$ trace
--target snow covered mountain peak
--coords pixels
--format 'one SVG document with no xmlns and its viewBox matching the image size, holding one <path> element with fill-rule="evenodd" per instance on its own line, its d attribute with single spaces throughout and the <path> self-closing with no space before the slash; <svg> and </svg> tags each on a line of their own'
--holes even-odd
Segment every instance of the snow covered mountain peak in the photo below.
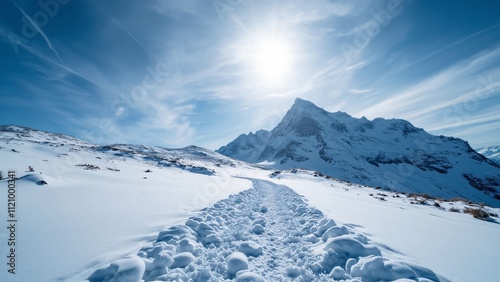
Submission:
<svg viewBox="0 0 500 282">
<path fill-rule="evenodd" d="M 296 98 L 294 103 L 283 119 L 284 120 L 290 120 L 294 118 L 299 119 L 305 117 L 307 117 L 315 119 L 320 120 L 324 118 L 333 118 L 342 120 L 352 118 L 351 116 L 346 113 L 342 112 L 336 112 L 332 113 L 328 112 L 309 101 L 300 98 Z"/>
<path fill-rule="evenodd" d="M 371 121 L 365 118 L 355 118 L 343 112 L 329 113 L 310 102 L 298 98 L 279 124 L 270 131 L 262 131 L 258 134 L 241 135 L 233 141 L 217 150 L 220 154 L 253 163 L 272 163 L 274 169 L 304 168 L 352 182 L 406 192 L 423 193 L 445 198 L 462 197 L 478 202 L 483 202 L 500 207 L 500 166 L 474 151 L 467 142 L 457 138 L 432 135 L 402 119 L 388 119 L 378 118 Z"/>
<path fill-rule="evenodd" d="M 302 98 L 296 98 L 295 102 L 294 103 L 290 109 L 291 112 L 323 112 L 327 113 L 321 108 L 320 108 L 313 103 L 309 101 L 301 99 Z"/>
</svg>

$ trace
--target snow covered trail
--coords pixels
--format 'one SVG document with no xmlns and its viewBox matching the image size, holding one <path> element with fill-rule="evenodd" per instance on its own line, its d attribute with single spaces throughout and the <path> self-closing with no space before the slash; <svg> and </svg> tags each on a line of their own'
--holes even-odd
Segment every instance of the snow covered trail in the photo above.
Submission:
<svg viewBox="0 0 500 282">
<path fill-rule="evenodd" d="M 252 179 L 253 187 L 216 203 L 182 225 L 173 226 L 159 233 L 156 241 L 142 248 L 137 255 L 124 258 L 94 272 L 89 279 L 91 282 L 104 281 L 192 281 L 221 281 L 225 280 L 248 281 L 331 281 L 335 280 L 368 281 L 391 281 L 401 279 L 401 281 L 440 281 L 432 271 L 416 265 L 384 258 L 377 247 L 370 244 L 364 235 L 355 233 L 344 226 L 339 226 L 331 219 L 326 218 L 319 210 L 306 204 L 298 194 L 286 186 L 278 185 L 268 181 Z"/>
</svg>

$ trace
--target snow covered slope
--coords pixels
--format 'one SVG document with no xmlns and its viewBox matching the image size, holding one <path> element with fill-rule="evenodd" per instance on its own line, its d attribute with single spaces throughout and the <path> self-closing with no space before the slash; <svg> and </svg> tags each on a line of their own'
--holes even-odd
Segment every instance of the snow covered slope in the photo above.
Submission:
<svg viewBox="0 0 500 282">
<path fill-rule="evenodd" d="M 445 198 L 462 197 L 477 202 L 482 202 L 495 206 L 500 206 L 500 166 L 474 151 L 467 142 L 457 138 L 432 135 L 404 120 L 378 118 L 372 121 L 365 118 L 358 119 L 341 112 L 330 113 L 305 100 L 297 99 L 282 121 L 271 131 L 260 131 L 255 134 L 243 135 L 216 151 L 222 154 L 252 163 L 271 162 L 274 169 L 301 168 L 313 170 L 341 179 L 356 183 L 407 192 L 424 193 Z"/>
<path fill-rule="evenodd" d="M 496 145 L 496 146 L 483 147 L 483 148 L 476 149 L 477 152 L 496 162 L 496 163 L 500 165 L 500 146 Z"/>
<path fill-rule="evenodd" d="M 166 226 L 183 222 L 197 211 L 221 199 L 250 187 L 249 181 L 230 177 L 242 169 L 253 170 L 244 164 L 205 149 L 194 147 L 170 150 L 164 148 L 127 145 L 98 146 L 67 136 L 43 132 L 21 127 L 7 126 L 0 131 L 0 166 L 4 179 L 0 181 L 0 255 L 0 281 L 82 281 L 92 273 L 93 269 L 131 252 L 135 252 Z M 7 240 L 9 236 L 7 228 L 7 171 L 13 169 L 16 174 L 17 200 L 16 213 L 17 220 L 16 241 L 17 264 L 15 276 L 7 272 L 6 255 L 8 251 Z M 35 170 L 30 173 L 29 166 Z"/>
<path fill-rule="evenodd" d="M 500 228 L 498 216 L 490 221 L 478 220 L 461 212 L 469 208 L 478 208 L 477 204 L 470 206 L 460 201 L 446 202 L 442 200 L 383 191 L 321 177 L 306 174 L 299 172 L 295 173 L 284 172 L 273 178 L 276 183 L 286 185 L 305 197 L 309 204 L 321 210 L 325 216 L 332 218 L 339 224 L 348 226 L 369 236 L 371 243 L 379 246 L 384 256 L 416 262 L 430 268 L 453 282 L 468 281 L 497 281 L 500 274 L 500 269 L 496 266 L 500 258 L 500 241 L 493 238 L 500 238 Z M 494 215 L 500 216 L 500 209 L 487 209 Z M 470 259 L 477 256 L 481 259 Z"/>
</svg>

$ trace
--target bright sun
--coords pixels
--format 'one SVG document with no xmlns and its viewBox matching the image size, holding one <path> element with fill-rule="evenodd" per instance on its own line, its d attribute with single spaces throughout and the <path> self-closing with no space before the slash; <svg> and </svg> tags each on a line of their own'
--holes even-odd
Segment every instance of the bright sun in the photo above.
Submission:
<svg viewBox="0 0 500 282">
<path fill-rule="evenodd" d="M 278 84 L 284 81 L 291 72 L 292 64 L 292 54 L 288 44 L 284 41 L 276 39 L 260 41 L 255 47 L 254 67 L 257 74 L 266 84 Z"/>
</svg>

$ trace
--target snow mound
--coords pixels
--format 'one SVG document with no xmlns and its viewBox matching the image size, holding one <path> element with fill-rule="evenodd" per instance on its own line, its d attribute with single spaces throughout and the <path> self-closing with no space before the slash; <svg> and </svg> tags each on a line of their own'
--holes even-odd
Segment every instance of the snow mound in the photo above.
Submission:
<svg viewBox="0 0 500 282">
<path fill-rule="evenodd" d="M 178 254 L 173 257 L 173 261 L 170 267 L 170 268 L 174 269 L 175 268 L 183 268 L 189 265 L 195 258 L 193 254 L 189 252 L 184 252 L 179 254 Z"/>
<path fill-rule="evenodd" d="M 322 237 L 322 241 L 325 242 L 330 238 L 334 238 L 339 236 L 348 234 L 348 231 L 346 227 L 344 226 L 340 227 L 336 226 L 333 226 L 323 233 Z"/>
<path fill-rule="evenodd" d="M 265 230 L 263 226 L 259 224 L 255 224 L 252 228 L 252 232 L 256 234 L 260 234 L 264 233 Z"/>
<path fill-rule="evenodd" d="M 53 181 L 51 181 L 50 177 L 40 174 L 35 173 L 31 173 L 23 176 L 19 179 L 25 181 L 34 183 L 37 185 L 46 185 L 50 183 L 53 183 Z"/>
<path fill-rule="evenodd" d="M 227 266 L 227 270 L 228 274 L 233 275 L 234 275 L 239 271 L 243 270 L 248 269 L 248 260 L 245 254 L 241 252 L 235 252 L 228 257 Z"/>
<path fill-rule="evenodd" d="M 364 281 L 392 281 L 400 279 L 409 279 L 413 281 L 418 279 L 419 275 L 425 275 L 422 278 L 432 281 L 439 281 L 438 277 L 433 273 L 426 271 L 419 271 L 420 267 L 414 268 L 409 264 L 402 262 L 390 261 L 379 256 L 368 256 L 360 259 L 358 263 L 352 266 L 350 270 L 351 276 L 356 277 L 360 277 Z M 422 279 L 418 280 L 422 282 Z"/>
<path fill-rule="evenodd" d="M 239 248 L 240 252 L 241 252 L 248 256 L 252 256 L 256 257 L 262 254 L 263 252 L 262 246 L 254 242 L 250 241 L 245 241 L 247 242 L 242 242 L 239 246 Z"/>
<path fill-rule="evenodd" d="M 176 251 L 177 253 L 188 252 L 195 254 L 197 253 L 199 249 L 198 246 L 199 244 L 193 240 L 191 239 L 185 238 L 180 241 L 178 246 L 176 247 Z"/>
<path fill-rule="evenodd" d="M 265 227 L 267 222 L 266 222 L 265 218 L 261 218 L 263 217 L 256 219 L 255 219 L 252 224 L 252 225 L 256 226 L 254 225 L 258 225 L 257 224 L 262 226 Z"/>
<path fill-rule="evenodd" d="M 132 257 L 126 258 L 118 260 L 110 264 L 108 267 L 100 269 L 93 273 L 88 279 L 91 282 L 103 281 L 110 282 L 136 282 L 141 280 L 143 275 L 145 271 L 145 265 L 142 259 L 138 257 L 134 256 Z"/>
<path fill-rule="evenodd" d="M 194 238 L 194 234 L 193 230 L 186 226 L 180 225 L 176 225 L 178 226 L 173 226 L 166 230 L 160 232 L 157 238 L 158 243 L 159 242 L 161 241 L 165 242 L 176 241 L 186 238 Z"/>
<path fill-rule="evenodd" d="M 238 274 L 235 281 L 238 282 L 263 282 L 265 281 L 263 277 L 257 274 L 250 272 L 245 272 L 241 274 Z"/>
<path fill-rule="evenodd" d="M 163 268 L 167 267 L 171 265 L 173 261 L 172 256 L 173 258 L 173 253 L 169 251 L 162 251 L 162 252 L 156 255 L 153 262 L 152 261 L 152 266 L 155 268 Z"/>
<path fill-rule="evenodd" d="M 338 237 L 329 239 L 324 247 L 324 251 L 333 251 L 344 256 L 349 257 L 355 257 L 373 255 L 380 255 L 380 251 L 376 247 L 372 246 L 366 245 L 359 241 L 352 235 L 345 235 Z"/>
</svg>

